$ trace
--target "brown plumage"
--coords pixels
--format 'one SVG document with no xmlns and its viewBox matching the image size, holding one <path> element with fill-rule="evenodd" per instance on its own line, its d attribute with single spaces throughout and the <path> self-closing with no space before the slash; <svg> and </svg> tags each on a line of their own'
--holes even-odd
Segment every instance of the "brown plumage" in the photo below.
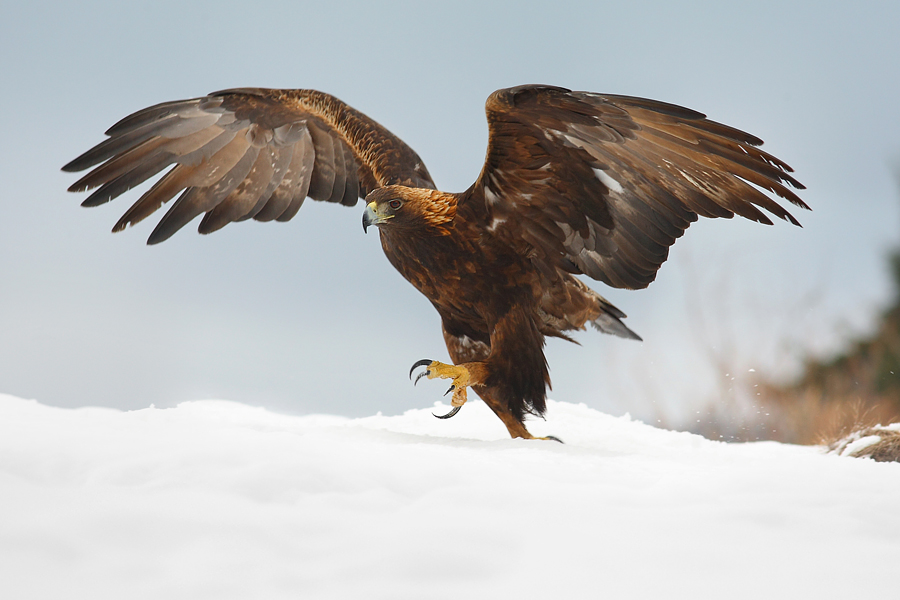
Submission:
<svg viewBox="0 0 900 600">
<path fill-rule="evenodd" d="M 439 192 L 416 152 L 375 122 L 330 95 L 310 90 L 235 89 L 147 108 L 123 119 L 107 131 L 108 139 L 62 168 L 67 172 L 96 167 L 68 189 L 73 192 L 97 188 L 82 204 L 90 207 L 104 203 L 171 167 L 123 216 L 112 230 L 139 222 L 180 193 L 147 242 L 160 243 L 201 213 L 200 233 L 210 233 L 232 222 L 249 219 L 286 221 L 296 215 L 306 197 L 352 206 L 365 197 L 364 226 L 379 225 L 383 250 L 393 266 L 434 304 L 441 317 L 444 337 L 455 368 L 431 362 L 429 377 L 448 377 L 455 381 L 454 406 L 465 403 L 465 388 L 470 385 L 501 418 L 513 437 L 530 437 L 523 423 L 525 413 L 544 414 L 549 373 L 543 350 L 545 336 L 565 337 L 589 323 L 606 333 L 640 340 L 620 321 L 625 315 L 573 276 L 581 273 L 617 288 L 646 288 L 667 257 L 669 247 L 698 216 L 730 218 L 735 214 L 763 223 L 772 224 L 760 208 L 797 225 L 797 221 L 761 188 L 802 208 L 809 208 L 788 188 L 802 189 L 785 163 L 759 149 L 761 139 L 709 120 L 695 111 L 646 99 L 572 91 L 550 86 L 522 86 L 495 92 L 488 99 L 489 146 L 483 169 L 473 186 L 461 193 Z"/>
</svg>

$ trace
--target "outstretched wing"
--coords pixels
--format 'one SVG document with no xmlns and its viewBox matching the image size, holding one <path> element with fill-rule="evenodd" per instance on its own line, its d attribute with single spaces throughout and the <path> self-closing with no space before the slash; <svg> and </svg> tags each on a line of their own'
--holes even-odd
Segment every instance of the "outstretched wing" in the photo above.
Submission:
<svg viewBox="0 0 900 600">
<path fill-rule="evenodd" d="M 162 242 L 198 215 L 205 213 L 198 230 L 208 234 L 231 222 L 249 219 L 287 221 L 295 215 L 306 197 L 351 206 L 374 188 L 392 184 L 434 188 L 434 183 L 417 153 L 383 127 L 330 95 L 311 90 L 247 89 L 224 90 L 204 97 L 159 104 L 128 116 L 105 132 L 110 137 L 62 168 L 74 172 L 96 167 L 69 188 L 74 193 L 98 187 L 83 203 L 84 207 L 102 205 L 171 166 L 170 170 L 139 198 L 112 229 L 117 232 L 144 219 L 176 195 L 180 195 L 151 234 L 148 244 Z"/>
<path fill-rule="evenodd" d="M 485 103 L 489 127 L 489 144 L 485 165 L 476 183 L 460 198 L 459 211 L 531 258 L 550 275 L 558 268 L 587 275 L 617 288 L 646 288 L 668 255 L 668 249 L 699 216 L 729 218 L 736 214 L 766 224 L 773 223 L 757 206 L 799 226 L 788 212 L 755 185 L 803 208 L 808 208 L 787 186 L 802 189 L 785 163 L 757 148 L 763 142 L 751 135 L 706 119 L 703 114 L 681 107 L 645 99 L 578 92 L 547 86 L 523 86 L 494 92 Z"/>
</svg>

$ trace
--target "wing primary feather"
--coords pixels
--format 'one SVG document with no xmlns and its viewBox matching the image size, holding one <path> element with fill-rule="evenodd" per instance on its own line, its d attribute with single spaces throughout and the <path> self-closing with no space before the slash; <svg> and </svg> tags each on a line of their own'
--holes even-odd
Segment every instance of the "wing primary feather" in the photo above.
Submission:
<svg viewBox="0 0 900 600">
<path fill-rule="evenodd" d="M 113 228 L 113 232 L 121 231 L 129 224 L 134 225 L 148 216 L 186 187 L 205 187 L 215 182 L 222 173 L 209 160 L 236 137 L 236 132 L 216 130 L 197 134 L 191 139 L 180 140 L 181 146 L 190 140 L 191 148 L 213 136 L 208 143 L 180 157 L 179 162 L 173 169 L 135 202 L 116 224 Z"/>
<path fill-rule="evenodd" d="M 643 186 L 652 186 L 653 190 L 646 192 L 646 198 L 673 199 L 669 204 L 689 211 L 679 215 L 679 219 L 684 219 L 691 223 L 697 221 L 697 215 L 713 218 L 731 218 L 733 213 L 688 184 L 681 169 L 675 162 L 683 160 L 679 156 L 664 152 L 659 147 L 648 145 L 641 148 L 639 153 L 635 151 L 624 152 L 617 158 L 610 157 L 610 160 L 622 165 L 623 171 L 630 173 L 641 181 Z"/>
<path fill-rule="evenodd" d="M 193 203 L 193 199 L 199 194 L 202 188 L 198 188 L 192 187 L 185 190 L 173 204 L 171 208 L 153 230 L 147 241 L 147 245 L 154 245 L 162 242 L 169 238 L 179 229 L 191 219 L 189 218 L 182 222 L 181 214 L 193 212 L 192 210 L 183 211 L 179 209 L 184 203 L 189 206 Z M 202 211 L 194 213 L 196 217 Z"/>
<path fill-rule="evenodd" d="M 150 160 L 134 165 L 132 169 L 105 183 L 82 202 L 82 206 L 93 207 L 106 203 L 161 172 L 173 162 L 172 156 L 163 154 L 154 156 Z"/>
<path fill-rule="evenodd" d="M 217 152 L 234 138 L 236 131 L 225 131 L 217 127 L 210 127 L 185 137 L 173 139 L 154 137 L 131 149 L 116 156 L 83 177 L 69 189 L 82 191 L 113 180 L 132 170 L 141 170 L 146 165 L 159 165 L 158 172 L 173 162 L 185 163 L 189 164 L 207 158 Z"/>
<path fill-rule="evenodd" d="M 78 172 L 92 167 L 117 155 L 131 150 L 155 135 L 155 128 L 153 122 L 143 127 L 118 135 L 109 138 L 105 140 L 63 166 L 62 170 L 66 172 Z M 174 114 L 167 118 L 174 119 Z"/>
<path fill-rule="evenodd" d="M 185 188 L 188 184 L 187 182 L 197 168 L 178 164 L 158 181 L 129 208 L 112 229 L 114 233 L 124 230 L 128 225 L 134 225 L 141 221 L 157 210 Z"/>
<path fill-rule="evenodd" d="M 203 97 L 186 100 L 166 102 L 149 107 L 125 117 L 108 129 L 105 133 L 111 136 L 119 135 L 166 118 L 176 112 L 184 112 L 189 109 L 197 109 L 207 112 L 215 111 L 222 103 L 221 98 L 214 98 Z"/>
<path fill-rule="evenodd" d="M 245 135 L 239 135 L 209 160 L 206 176 L 214 181 L 203 187 L 191 187 L 173 205 L 160 221 L 147 241 L 151 245 L 163 242 L 198 215 L 213 209 L 222 200 L 246 177 L 257 157 L 260 148 L 252 146 Z"/>
<path fill-rule="evenodd" d="M 78 192 L 88 190 L 108 182 L 122 175 L 139 163 L 148 159 L 162 147 L 166 144 L 167 140 L 157 137 L 148 140 L 92 170 L 69 187 L 67 191 Z"/>
<path fill-rule="evenodd" d="M 706 141 L 701 141 L 700 146 L 712 154 L 720 157 L 731 164 L 725 166 L 737 165 L 741 166 L 741 173 L 735 172 L 738 176 L 746 178 L 743 173 L 750 171 L 772 183 L 771 191 L 786 199 L 795 205 L 808 210 L 809 208 L 796 194 L 781 184 L 786 183 L 796 189 L 806 189 L 803 185 L 790 175 L 766 161 L 761 161 L 741 152 L 736 152 L 728 148 Z M 753 181 L 758 185 L 765 186 L 761 181 Z"/>
</svg>

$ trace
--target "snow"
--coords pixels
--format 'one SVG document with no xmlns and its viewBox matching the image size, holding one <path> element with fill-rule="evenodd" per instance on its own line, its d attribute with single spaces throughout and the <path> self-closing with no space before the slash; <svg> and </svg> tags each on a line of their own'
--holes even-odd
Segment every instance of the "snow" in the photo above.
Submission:
<svg viewBox="0 0 900 600">
<path fill-rule="evenodd" d="M 880 442 L 882 437 L 878 435 L 867 435 L 845 445 L 840 453 L 843 456 L 853 456 L 863 450 Z"/>
<path fill-rule="evenodd" d="M 900 430 L 900 423 L 893 423 L 888 425 L 876 425 L 872 427 L 862 428 L 849 434 L 831 445 L 830 451 L 841 456 L 858 457 L 870 457 L 876 449 L 872 447 L 881 442 L 884 436 L 889 436 L 887 441 L 889 445 Z M 883 452 L 889 455 L 891 452 Z"/>
<path fill-rule="evenodd" d="M 897 597 L 896 567 L 900 552 L 900 465 L 825 454 L 822 449 L 773 443 L 727 444 L 605 415 L 582 405 L 549 402 L 548 420 L 529 423 L 535 435 L 555 434 L 567 442 L 509 440 L 501 424 L 482 403 L 471 400 L 453 420 L 439 421 L 426 410 L 357 419 L 321 415 L 287 416 L 228 401 L 195 401 L 172 408 L 128 411 L 95 408 L 63 409 L 0 394 L 0 587 L 5 598 L 219 598 L 631 598 L 788 598 Z"/>
</svg>

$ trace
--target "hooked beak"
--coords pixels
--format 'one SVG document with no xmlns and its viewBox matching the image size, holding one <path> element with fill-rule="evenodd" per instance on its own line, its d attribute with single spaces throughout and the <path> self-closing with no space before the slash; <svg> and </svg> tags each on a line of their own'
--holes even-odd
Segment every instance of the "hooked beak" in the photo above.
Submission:
<svg viewBox="0 0 900 600">
<path fill-rule="evenodd" d="M 378 215 L 375 209 L 375 202 L 369 202 L 367 205 L 362 217 L 362 223 L 364 232 L 367 232 L 369 226 L 380 224 L 383 220 Z"/>
</svg>

